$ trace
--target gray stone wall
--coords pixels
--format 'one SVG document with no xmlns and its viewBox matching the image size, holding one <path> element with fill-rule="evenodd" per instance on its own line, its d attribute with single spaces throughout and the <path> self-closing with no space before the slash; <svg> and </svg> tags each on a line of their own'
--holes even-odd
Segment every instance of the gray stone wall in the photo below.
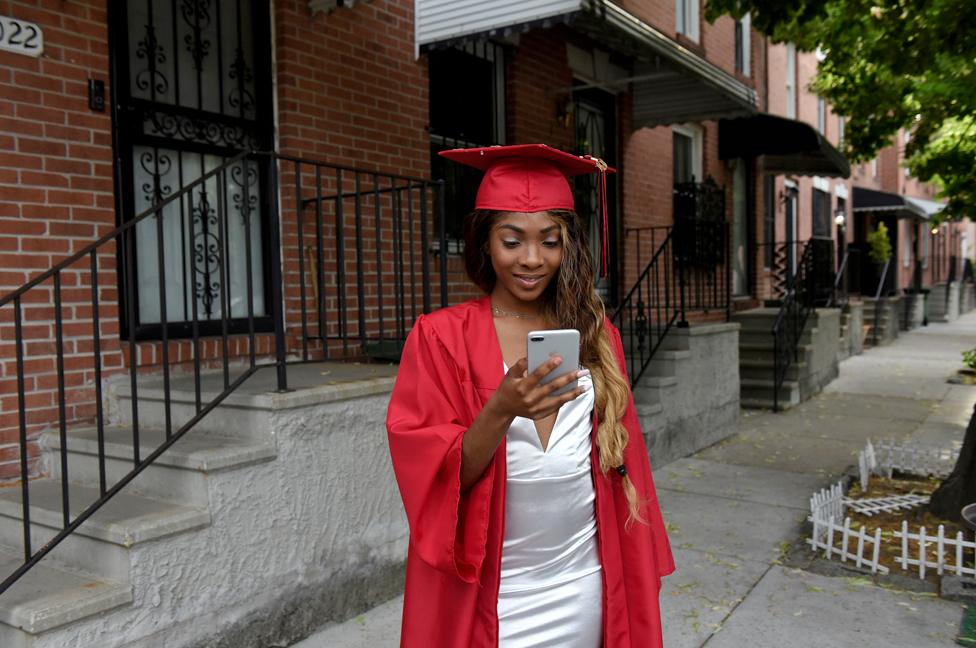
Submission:
<svg viewBox="0 0 976 648">
<path fill-rule="evenodd" d="M 911 330 L 922 326 L 925 314 L 925 305 L 926 295 L 922 294 L 909 293 L 902 296 L 898 309 L 898 318 L 900 325 L 900 330 Z"/>
<path fill-rule="evenodd" d="M 959 317 L 960 287 L 959 282 L 953 282 L 949 283 L 940 283 L 933 286 L 929 296 L 929 317 L 930 321 L 941 322 L 948 322 L 953 321 Z"/>
<path fill-rule="evenodd" d="M 738 417 L 740 406 L 738 336 L 740 325 L 736 323 L 699 324 L 685 329 L 675 328 L 668 333 L 662 348 L 690 351 L 690 357 L 676 363 L 675 372 L 677 384 L 670 398 L 663 404 L 666 423 L 655 430 L 650 430 L 649 447 L 653 467 L 657 468 L 715 443 L 729 436 Z"/>
<path fill-rule="evenodd" d="M 863 303 L 857 302 L 850 302 L 845 308 L 848 319 L 848 327 L 846 339 L 847 345 L 847 357 L 862 354 L 864 345 L 864 308 Z"/>
<path fill-rule="evenodd" d="M 976 305 L 976 285 L 972 282 L 968 281 L 960 284 L 959 297 L 959 314 L 963 314 L 972 310 Z"/>
<path fill-rule="evenodd" d="M 804 401 L 814 394 L 820 392 L 824 386 L 837 377 L 839 370 L 838 354 L 840 341 L 840 309 L 831 308 L 829 309 L 815 309 L 810 315 L 806 329 L 810 335 L 810 348 L 806 356 L 807 368 L 800 376 L 800 400 Z"/>
</svg>

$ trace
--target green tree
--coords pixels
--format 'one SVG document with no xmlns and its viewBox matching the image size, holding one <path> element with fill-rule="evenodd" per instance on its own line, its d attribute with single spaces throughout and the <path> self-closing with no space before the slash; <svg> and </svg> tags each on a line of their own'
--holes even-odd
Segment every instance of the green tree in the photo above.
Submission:
<svg viewBox="0 0 976 648">
<path fill-rule="evenodd" d="M 752 25 L 776 42 L 794 42 L 800 50 L 821 50 L 824 55 L 810 89 L 830 102 L 835 112 L 848 118 L 845 134 L 845 153 L 856 162 L 871 159 L 902 127 L 912 134 L 906 149 L 907 165 L 917 179 L 938 183 L 949 204 L 943 213 L 951 219 L 976 214 L 976 14 L 972 0 L 728 0 L 709 0 L 705 15 L 710 21 L 726 13 L 738 17 L 750 12 Z M 957 520 L 963 505 L 976 501 L 976 411 L 974 407 L 956 466 L 931 497 L 929 508 L 934 514 Z"/>
<path fill-rule="evenodd" d="M 794 42 L 799 49 L 810 51 L 820 48 L 824 55 L 810 89 L 830 102 L 835 112 L 849 119 L 845 130 L 845 153 L 855 162 L 870 159 L 903 127 L 912 134 L 906 149 L 907 165 L 915 178 L 936 183 L 948 200 L 947 217 L 976 214 L 976 82 L 976 11 L 971 0 L 800 0 L 792 3 L 779 0 L 709 0 L 705 15 L 711 20 L 727 13 L 737 17 L 749 12 L 754 27 L 776 42 Z"/>
</svg>

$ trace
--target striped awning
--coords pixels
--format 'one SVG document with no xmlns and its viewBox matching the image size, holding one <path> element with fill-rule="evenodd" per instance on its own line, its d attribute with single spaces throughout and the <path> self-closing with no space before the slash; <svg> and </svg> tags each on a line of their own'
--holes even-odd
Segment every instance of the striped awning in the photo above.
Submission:
<svg viewBox="0 0 976 648">
<path fill-rule="evenodd" d="M 633 87 L 633 123 L 635 128 L 749 115 L 758 111 L 758 98 L 754 89 L 612 2 L 595 3 L 588 0 L 498 0 L 494 2 L 479 0 L 416 0 L 416 37 L 419 50 L 474 38 L 501 37 L 531 29 L 562 24 L 591 37 L 602 46 L 632 58 L 634 62 L 631 76 L 614 80 L 608 84 Z"/>
<path fill-rule="evenodd" d="M 895 213 L 898 218 L 916 218 L 922 220 L 929 220 L 944 209 L 945 205 L 931 200 L 894 193 L 860 187 L 854 187 L 852 212 L 888 212 Z"/>
</svg>

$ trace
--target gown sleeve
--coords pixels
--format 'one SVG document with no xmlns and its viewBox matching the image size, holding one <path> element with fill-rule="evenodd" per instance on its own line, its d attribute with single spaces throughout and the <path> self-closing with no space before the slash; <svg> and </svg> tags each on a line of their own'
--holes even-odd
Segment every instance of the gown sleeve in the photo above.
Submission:
<svg viewBox="0 0 976 648">
<path fill-rule="evenodd" d="M 675 572 L 675 563 L 659 506 L 650 466 L 649 458 L 640 425 L 632 391 L 622 422 L 630 434 L 627 457 L 627 470 L 641 498 L 647 502 L 643 512 L 648 519 L 650 538 L 658 578 Z M 627 365 L 620 333 L 607 319 L 605 323 L 620 370 L 628 383 Z"/>
<path fill-rule="evenodd" d="M 409 524 L 411 547 L 423 561 L 436 569 L 470 583 L 478 582 L 485 555 L 494 462 L 468 491 L 462 494 L 460 487 L 461 445 L 463 436 L 471 422 L 465 414 L 471 395 L 465 391 L 457 365 L 428 319 L 421 315 L 407 338 L 387 414 L 387 430 L 393 466 Z"/>
</svg>

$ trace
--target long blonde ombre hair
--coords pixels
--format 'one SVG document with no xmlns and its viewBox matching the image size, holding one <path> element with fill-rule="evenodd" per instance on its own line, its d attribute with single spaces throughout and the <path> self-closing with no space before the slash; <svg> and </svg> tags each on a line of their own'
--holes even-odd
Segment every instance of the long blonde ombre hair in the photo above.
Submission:
<svg viewBox="0 0 976 648">
<path fill-rule="evenodd" d="M 561 227 L 562 257 L 557 278 L 549 284 L 542 296 L 544 317 L 560 328 L 577 329 L 581 335 L 581 361 L 590 371 L 594 387 L 595 403 L 599 421 L 596 438 L 601 473 L 605 473 L 624 464 L 624 452 L 630 436 L 621 421 L 630 399 L 629 386 L 619 366 L 606 329 L 604 304 L 596 292 L 594 284 L 594 266 L 582 222 L 573 210 L 551 210 L 547 213 Z M 489 235 L 499 211 L 477 210 L 466 219 L 464 260 L 466 272 L 473 282 L 490 295 L 497 280 L 489 255 Z M 640 512 L 642 502 L 629 476 L 623 475 L 621 484 L 629 506 L 628 526 L 635 521 L 647 523 Z"/>
</svg>

